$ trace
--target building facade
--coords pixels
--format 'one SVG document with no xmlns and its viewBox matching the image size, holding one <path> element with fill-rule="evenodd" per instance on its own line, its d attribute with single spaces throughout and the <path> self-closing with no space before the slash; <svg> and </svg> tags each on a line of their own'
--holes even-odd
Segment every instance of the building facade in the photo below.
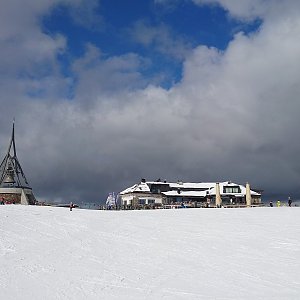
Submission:
<svg viewBox="0 0 300 300">
<path fill-rule="evenodd" d="M 147 206 L 152 207 L 184 206 L 195 207 L 212 207 L 220 205 L 225 206 L 236 206 L 257 205 L 261 204 L 261 192 L 252 190 L 249 190 L 250 200 L 246 199 L 247 190 L 246 186 L 228 181 L 219 183 L 215 182 L 202 182 L 198 183 L 184 182 L 149 181 L 144 180 L 143 178 L 140 183 L 134 185 L 120 192 L 121 205 L 134 208 Z M 218 195 L 221 202 L 217 204 Z"/>
</svg>

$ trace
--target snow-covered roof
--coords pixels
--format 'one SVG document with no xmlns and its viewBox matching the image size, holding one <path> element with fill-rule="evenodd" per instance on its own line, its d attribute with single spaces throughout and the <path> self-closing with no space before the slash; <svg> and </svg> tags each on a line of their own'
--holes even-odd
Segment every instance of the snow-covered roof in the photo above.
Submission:
<svg viewBox="0 0 300 300">
<path fill-rule="evenodd" d="M 150 184 L 156 184 L 165 185 L 169 185 L 170 183 L 169 182 L 161 181 L 148 181 L 145 183 Z"/>
<path fill-rule="evenodd" d="M 175 190 L 171 190 L 173 191 L 163 192 L 162 193 L 163 195 L 177 197 L 205 197 L 206 195 L 206 191 L 180 191 L 180 193 L 179 193 Z"/>
<path fill-rule="evenodd" d="M 205 197 L 207 194 L 212 195 L 216 195 L 216 182 L 202 182 L 198 183 L 186 182 L 168 182 L 150 181 L 146 181 L 148 182 L 143 182 L 136 184 L 131 187 L 126 189 L 119 194 L 123 195 L 128 193 L 141 192 L 151 193 L 149 186 L 154 184 L 161 185 L 169 185 L 171 191 L 163 192 L 161 193 L 167 196 L 180 196 L 201 197 Z M 233 183 L 229 181 L 219 182 L 221 196 L 222 195 L 244 196 L 246 193 L 246 189 L 244 185 Z M 223 193 L 223 186 L 230 187 L 236 187 L 236 186 L 240 187 L 240 193 Z M 251 196 L 260 196 L 260 194 L 256 192 L 251 190 Z M 180 188 L 180 194 L 177 192 Z M 187 190 L 191 189 L 191 191 Z"/>
<path fill-rule="evenodd" d="M 175 188 L 194 189 L 208 189 L 213 186 L 215 185 L 215 183 L 205 182 L 196 183 L 188 182 L 177 182 L 175 183 L 169 183 L 169 184 L 171 188 Z"/>
<path fill-rule="evenodd" d="M 220 190 L 220 194 L 223 195 L 242 196 L 246 194 L 246 188 L 245 186 L 234 183 L 228 182 L 221 182 L 220 184 L 219 182 Z M 240 188 L 240 193 L 225 193 L 223 192 L 223 188 L 224 186 L 228 187 L 232 186 L 233 187 L 239 186 Z M 211 195 L 215 195 L 216 193 L 216 182 L 213 187 L 213 188 L 210 189 L 209 194 Z M 260 194 L 254 191 L 250 190 L 251 195 L 254 196 L 260 196 Z"/>
<path fill-rule="evenodd" d="M 133 185 L 133 186 L 128 188 L 121 192 L 120 193 L 121 195 L 129 193 L 138 192 L 150 192 L 150 188 L 149 187 L 145 182 L 141 182 L 141 183 Z"/>
<path fill-rule="evenodd" d="M 146 183 L 150 185 L 156 184 L 159 185 L 169 185 L 171 189 L 176 189 L 180 188 L 189 189 L 208 189 L 216 184 L 212 182 L 202 182 L 198 183 L 188 182 L 170 182 L 152 181 L 147 181 Z"/>
</svg>

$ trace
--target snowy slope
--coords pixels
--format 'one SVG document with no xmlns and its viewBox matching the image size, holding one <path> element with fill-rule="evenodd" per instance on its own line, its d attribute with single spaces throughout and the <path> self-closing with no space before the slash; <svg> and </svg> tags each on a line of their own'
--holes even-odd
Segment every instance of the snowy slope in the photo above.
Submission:
<svg viewBox="0 0 300 300">
<path fill-rule="evenodd" d="M 63 208 L 19 206 L 0 206 L 0 299 L 170 299 L 300 299 L 300 208 L 207 209 L 156 210 L 150 211 L 112 211 L 70 210 Z"/>
</svg>

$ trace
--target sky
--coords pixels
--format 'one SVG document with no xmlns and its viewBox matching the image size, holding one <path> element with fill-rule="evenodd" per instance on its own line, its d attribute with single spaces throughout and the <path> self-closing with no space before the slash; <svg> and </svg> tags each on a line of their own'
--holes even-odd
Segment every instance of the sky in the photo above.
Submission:
<svg viewBox="0 0 300 300">
<path fill-rule="evenodd" d="M 300 1 L 246 0 L 242 1 L 226 0 L 51 0 L 1 0 L 0 19 L 0 152 L 4 157 L 9 141 L 13 119 L 15 119 L 17 153 L 26 176 L 39 200 L 67 202 L 103 202 L 110 191 L 118 192 L 138 182 L 143 178 L 150 180 L 163 179 L 170 181 L 231 181 L 243 184 L 249 181 L 252 187 L 264 190 L 265 197 L 299 198 L 300 164 L 298 157 L 300 143 L 298 136 L 300 104 L 299 100 L 300 88 Z"/>
</svg>

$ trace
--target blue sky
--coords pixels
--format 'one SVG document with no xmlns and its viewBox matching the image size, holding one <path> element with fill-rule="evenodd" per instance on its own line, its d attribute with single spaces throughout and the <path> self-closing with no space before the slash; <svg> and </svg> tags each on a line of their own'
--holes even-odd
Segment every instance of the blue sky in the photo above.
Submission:
<svg viewBox="0 0 300 300">
<path fill-rule="evenodd" d="M 93 21 L 87 19 L 85 24 L 75 21 L 68 6 L 62 5 L 55 8 L 46 16 L 42 18 L 43 28 L 46 33 L 53 35 L 60 33 L 67 38 L 67 50 L 60 58 L 62 70 L 72 76 L 70 65 L 74 59 L 84 55 L 87 44 L 92 44 L 100 49 L 104 57 L 117 56 L 129 53 L 135 53 L 144 58 L 148 59 L 148 65 L 140 71 L 150 80 L 159 74 L 164 74 L 158 84 L 168 88 L 181 79 L 182 73 L 182 63 L 188 52 L 200 44 L 224 50 L 237 32 L 241 31 L 248 34 L 257 30 L 260 24 L 259 17 L 251 20 L 241 20 L 231 17 L 225 9 L 217 5 L 206 5 L 200 6 L 190 1 L 176 1 L 171 3 L 156 3 L 151 0 L 140 1 L 136 0 L 118 0 L 114 1 L 102 0 L 93 9 Z M 176 53 L 176 46 L 186 53 Z"/>
<path fill-rule="evenodd" d="M 2 0 L 0 14 L 0 104 L 2 108 L 0 118 L 0 152 L 5 153 L 11 130 L 11 122 L 15 117 L 17 151 L 24 171 L 38 198 L 59 201 L 75 201 L 97 202 L 104 201 L 108 192 L 117 192 L 145 178 L 150 181 L 160 178 L 170 181 L 232 181 L 242 184 L 248 182 L 254 187 L 265 190 L 266 195 L 277 197 L 299 197 L 300 170 L 298 129 L 300 125 L 299 113 L 300 75 L 300 2 L 292 0 L 147 0 L 117 1 L 99 0 Z"/>
</svg>

